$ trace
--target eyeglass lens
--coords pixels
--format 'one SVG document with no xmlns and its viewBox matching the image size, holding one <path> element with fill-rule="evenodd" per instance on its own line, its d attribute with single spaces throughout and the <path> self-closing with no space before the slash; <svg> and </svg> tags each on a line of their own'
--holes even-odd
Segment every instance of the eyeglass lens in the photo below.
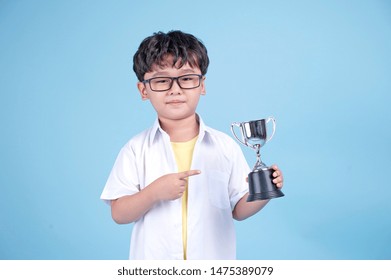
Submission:
<svg viewBox="0 0 391 280">
<path fill-rule="evenodd" d="M 200 85 L 200 81 L 201 77 L 199 75 L 193 74 L 189 74 L 191 75 L 186 75 L 178 77 L 172 78 L 174 77 L 159 77 L 150 79 L 149 81 L 151 89 L 155 91 L 162 91 L 169 90 L 172 86 L 174 80 L 177 80 L 179 86 L 183 89 L 190 89 L 198 87 Z"/>
</svg>

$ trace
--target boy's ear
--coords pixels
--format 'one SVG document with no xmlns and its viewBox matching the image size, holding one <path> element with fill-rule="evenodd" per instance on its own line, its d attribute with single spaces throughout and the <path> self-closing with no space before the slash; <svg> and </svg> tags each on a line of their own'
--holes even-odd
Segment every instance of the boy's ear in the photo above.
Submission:
<svg viewBox="0 0 391 280">
<path fill-rule="evenodd" d="M 142 100 L 148 100 L 149 98 L 148 93 L 147 95 L 146 85 L 144 83 L 140 82 L 138 82 L 137 85 L 137 87 L 140 93 Z"/>
</svg>

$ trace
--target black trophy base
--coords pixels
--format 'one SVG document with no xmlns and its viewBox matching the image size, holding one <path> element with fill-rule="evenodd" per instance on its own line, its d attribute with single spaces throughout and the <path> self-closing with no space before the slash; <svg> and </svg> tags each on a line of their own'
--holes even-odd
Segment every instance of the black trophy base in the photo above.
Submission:
<svg viewBox="0 0 391 280">
<path fill-rule="evenodd" d="M 283 192 L 279 189 L 277 187 L 272 181 L 274 179 L 272 175 L 274 170 L 270 168 L 269 169 L 250 172 L 248 176 L 249 188 L 249 195 L 247 199 L 247 202 L 258 200 L 264 200 L 276 198 L 284 196 Z"/>
</svg>

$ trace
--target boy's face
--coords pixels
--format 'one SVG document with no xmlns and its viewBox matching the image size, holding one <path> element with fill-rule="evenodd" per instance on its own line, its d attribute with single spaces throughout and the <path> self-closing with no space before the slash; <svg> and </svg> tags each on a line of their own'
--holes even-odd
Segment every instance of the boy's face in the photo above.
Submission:
<svg viewBox="0 0 391 280">
<path fill-rule="evenodd" d="M 190 89 L 183 89 L 178 85 L 178 81 L 174 80 L 170 89 L 163 91 L 152 91 L 150 83 L 138 82 L 137 86 L 143 100 L 150 100 L 150 101 L 157 113 L 159 118 L 161 121 L 168 120 L 180 120 L 188 118 L 194 115 L 201 95 L 205 95 L 205 77 L 202 77 L 198 87 Z M 156 65 L 151 72 L 147 72 L 144 76 L 144 80 L 148 80 L 152 78 L 165 77 L 177 77 L 190 74 L 197 74 L 201 75 L 201 70 L 197 67 L 193 68 L 188 64 L 183 65 L 181 68 L 171 67 L 172 63 L 167 63 L 167 66 L 160 67 Z"/>
</svg>

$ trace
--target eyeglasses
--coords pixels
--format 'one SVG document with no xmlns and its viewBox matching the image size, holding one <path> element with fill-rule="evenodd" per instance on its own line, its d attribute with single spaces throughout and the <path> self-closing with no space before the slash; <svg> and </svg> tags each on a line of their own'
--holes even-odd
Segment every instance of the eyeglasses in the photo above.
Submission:
<svg viewBox="0 0 391 280">
<path fill-rule="evenodd" d="M 152 91 L 157 91 L 157 92 L 170 90 L 172 86 L 175 79 L 181 89 L 191 89 L 199 87 L 201 82 L 202 75 L 196 74 L 187 74 L 189 75 L 184 75 L 176 77 L 157 77 L 142 81 L 144 84 L 149 83 Z"/>
</svg>

